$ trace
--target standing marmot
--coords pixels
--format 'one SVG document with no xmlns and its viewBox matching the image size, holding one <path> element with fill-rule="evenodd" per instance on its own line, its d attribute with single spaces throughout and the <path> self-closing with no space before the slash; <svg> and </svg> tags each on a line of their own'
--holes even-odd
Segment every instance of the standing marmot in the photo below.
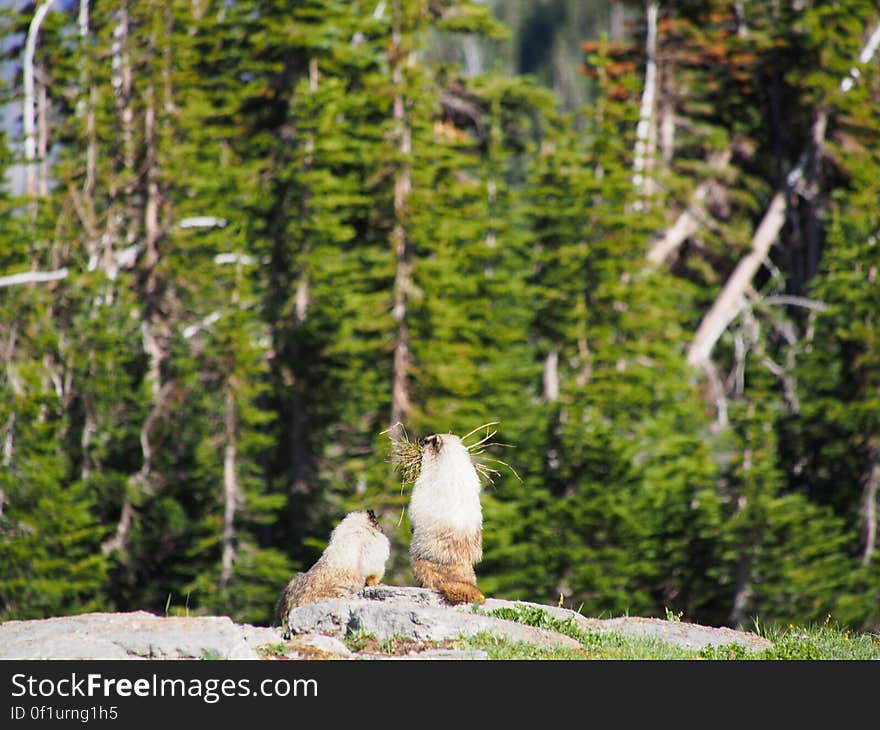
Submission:
<svg viewBox="0 0 880 730">
<path fill-rule="evenodd" d="M 372 510 L 349 513 L 332 531 L 329 543 L 318 561 L 305 573 L 296 573 L 281 594 L 276 607 L 276 613 L 286 634 L 287 628 L 287 615 L 292 607 L 333 598 L 349 598 L 365 586 L 378 584 L 384 575 L 386 561 L 390 554 L 390 542 L 382 531 Z"/>
<path fill-rule="evenodd" d="M 484 602 L 485 598 L 478 588 L 473 567 L 482 557 L 482 516 L 480 500 L 480 481 L 467 449 L 458 436 L 451 434 L 438 434 L 424 438 L 419 475 L 415 482 L 408 511 L 412 529 L 410 557 L 413 572 L 421 586 L 437 590 L 451 603 Z"/>
</svg>

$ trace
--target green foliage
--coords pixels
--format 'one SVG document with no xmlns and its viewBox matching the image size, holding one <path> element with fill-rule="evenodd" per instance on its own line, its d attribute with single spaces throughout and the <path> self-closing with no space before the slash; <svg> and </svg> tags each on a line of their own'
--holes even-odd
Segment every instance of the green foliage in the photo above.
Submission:
<svg viewBox="0 0 880 730">
<path fill-rule="evenodd" d="M 496 5 L 512 27 L 511 42 L 485 2 L 211 2 L 95 5 L 81 37 L 75 7 L 48 14 L 36 55 L 48 159 L 34 162 L 43 184 L 33 195 L 0 188 L 0 275 L 68 269 L 54 282 L 0 288 L 0 618 L 35 617 L 102 608 L 228 614 L 241 621 L 268 623 L 280 586 L 318 557 L 334 524 L 348 509 L 374 508 L 394 541 L 387 581 L 408 583 L 406 493 L 388 462 L 393 378 L 405 382 L 404 424 L 412 437 L 500 422 L 491 456 L 508 462 L 523 481 L 506 472 L 484 490 L 484 559 L 476 570 L 487 595 L 569 604 L 590 615 L 637 614 L 736 624 L 754 615 L 774 624 L 815 622 L 830 614 L 849 626 L 878 626 L 878 550 L 871 547 L 870 485 L 880 472 L 880 350 L 878 346 L 878 87 L 875 65 L 857 62 L 877 10 L 865 0 L 792 4 L 689 2 L 661 8 L 657 113 L 672 121 L 646 155 L 646 185 L 633 183 L 645 63 L 641 23 L 584 44 L 584 79 L 560 61 L 579 41 L 576 29 L 610 22 L 610 4 Z M 819 108 L 829 115 L 822 151 L 805 169 L 811 186 L 787 190 L 787 225 L 713 354 L 714 383 L 686 364 L 692 335 L 744 253 L 774 191 L 808 145 Z M 540 612 L 504 616 L 575 636 L 588 656 L 642 657 L 646 647 L 579 633 Z M 645 251 L 687 208 L 701 215 L 699 228 L 663 267 L 646 266 Z M 837 649 L 782 636 L 773 658 L 823 657 Z M 23 139 L 3 137 L 0 174 L 20 161 Z M 26 31 L 32 7 L 2 15 L 10 39 Z M 473 49 L 534 75 L 528 78 L 473 63 Z M 485 641 L 495 656 L 527 656 L 538 650 Z M 2 96 L 18 107 L 22 95 L 17 75 Z M 745 658 L 733 647 L 717 647 L 703 658 Z M 536 83 L 550 77 L 567 102 Z"/>
</svg>

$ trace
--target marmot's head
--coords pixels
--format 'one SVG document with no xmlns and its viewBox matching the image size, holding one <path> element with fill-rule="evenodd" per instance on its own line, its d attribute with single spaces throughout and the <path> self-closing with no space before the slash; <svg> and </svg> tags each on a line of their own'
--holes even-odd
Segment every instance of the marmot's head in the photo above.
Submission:
<svg viewBox="0 0 880 730">
<path fill-rule="evenodd" d="M 450 433 L 429 435 L 421 441 L 422 451 L 419 481 L 431 480 L 437 477 L 442 477 L 442 481 L 463 479 L 468 482 L 475 481 L 478 490 L 479 483 L 469 451 L 458 436 Z"/>
<path fill-rule="evenodd" d="M 450 433 L 445 434 L 436 434 L 430 435 L 422 439 L 422 464 L 431 463 L 437 460 L 453 458 L 456 456 L 464 456 L 470 461 L 469 453 L 459 437 Z"/>
<path fill-rule="evenodd" d="M 384 572 L 384 566 L 390 554 L 390 542 L 382 530 L 375 515 L 372 510 L 350 512 L 334 529 L 330 537 L 330 541 L 325 551 L 326 560 L 341 569 L 356 571 L 366 576 L 378 575 L 380 579 Z"/>
</svg>

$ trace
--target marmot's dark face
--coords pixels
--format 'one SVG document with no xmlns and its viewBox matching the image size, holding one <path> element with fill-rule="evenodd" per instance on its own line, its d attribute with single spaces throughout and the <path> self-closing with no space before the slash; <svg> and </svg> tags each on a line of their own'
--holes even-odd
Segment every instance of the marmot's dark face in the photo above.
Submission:
<svg viewBox="0 0 880 730">
<path fill-rule="evenodd" d="M 434 454 L 439 453 L 443 443 L 441 438 L 437 433 L 423 438 L 421 444 L 425 450 L 428 450 Z"/>
</svg>

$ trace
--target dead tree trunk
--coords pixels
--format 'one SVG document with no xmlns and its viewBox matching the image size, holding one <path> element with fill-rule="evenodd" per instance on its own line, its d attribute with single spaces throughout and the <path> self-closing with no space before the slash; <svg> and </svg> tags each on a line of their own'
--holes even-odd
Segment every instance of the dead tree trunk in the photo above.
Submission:
<svg viewBox="0 0 880 730">
<path fill-rule="evenodd" d="M 46 0 L 36 8 L 30 23 L 26 37 L 22 62 L 23 96 L 22 126 L 24 137 L 25 177 L 25 194 L 34 200 L 38 192 L 38 169 L 37 154 L 38 150 L 35 67 L 35 56 L 40 28 L 54 1 Z M 36 205 L 35 200 L 32 204 L 32 216 L 36 216 Z"/>
<path fill-rule="evenodd" d="M 17 329 L 14 323 L 10 328 L 2 349 L 2 358 L 7 380 L 14 395 L 18 393 L 18 378 L 13 365 L 13 361 L 17 339 Z M 8 469 L 12 466 L 15 449 L 15 437 L 17 413 L 12 409 L 5 425 L 5 431 L 3 435 L 2 454 L 0 454 L 0 464 L 4 469 Z M 4 490 L 0 487 L 0 517 L 1 519 L 7 499 Z M 0 533 L 2 533 L 2 521 L 0 521 Z"/>
<path fill-rule="evenodd" d="M 656 129 L 654 117 L 657 80 L 656 48 L 657 44 L 657 23 L 659 6 L 658 2 L 652 2 L 647 6 L 646 23 L 646 66 L 644 87 L 641 101 L 640 116 L 636 132 L 636 140 L 633 168 L 633 183 L 636 193 L 635 210 L 641 210 L 644 205 L 644 196 L 651 192 L 647 173 L 654 151 L 651 147 L 652 130 Z"/>
<path fill-rule="evenodd" d="M 794 168 L 789 172 L 783 185 L 774 195 L 752 239 L 750 253 L 742 259 L 725 285 L 719 297 L 701 323 L 688 351 L 688 363 L 704 367 L 710 356 L 713 348 L 729 324 L 736 316 L 743 305 L 745 292 L 767 255 L 785 222 L 788 199 L 792 192 L 801 190 L 813 183 L 816 173 L 814 164 L 824 143 L 828 112 L 824 108 L 817 111 L 812 127 L 810 140 Z M 880 23 L 870 35 L 859 56 L 859 62 L 863 64 L 871 60 L 880 46 Z M 843 92 L 849 91 L 859 74 L 857 70 L 851 70 L 848 76 L 841 81 L 840 87 Z"/>
<path fill-rule="evenodd" d="M 152 489 L 154 452 L 151 433 L 156 423 L 163 415 L 169 384 L 162 382 L 162 368 L 166 355 L 161 335 L 164 324 L 159 300 L 161 296 L 158 271 L 160 231 L 159 220 L 160 198 L 157 146 L 157 102 L 154 84 L 150 81 L 146 85 L 143 96 L 144 154 L 143 170 L 144 198 L 141 226 L 143 234 L 144 257 L 141 275 L 141 296 L 143 300 L 143 317 L 141 321 L 142 343 L 149 362 L 145 376 L 151 395 L 151 409 L 140 429 L 141 468 L 130 480 L 131 488 L 138 492 L 148 492 Z M 105 552 L 113 550 L 126 551 L 127 538 L 133 517 L 132 497 L 127 493 L 115 536 L 103 544 Z M 122 49 L 121 57 L 130 63 L 127 47 L 128 17 L 123 13 L 120 21 L 126 43 Z M 133 111 L 127 95 L 124 95 L 123 126 L 133 121 Z M 154 56 L 157 38 L 151 34 L 147 51 L 148 58 Z M 134 165 L 134 147 L 125 151 L 125 166 Z M 123 85 L 131 82 L 131 70 L 123 65 L 122 72 Z M 129 194 L 134 194 L 136 181 L 129 182 Z M 130 221 L 129 238 L 134 234 L 135 228 L 134 221 Z"/>
<path fill-rule="evenodd" d="M 559 352 L 559 346 L 554 346 L 550 351 L 544 361 L 543 376 L 543 397 L 546 402 L 556 402 L 559 398 L 560 388 L 558 368 Z"/>
<path fill-rule="evenodd" d="M 871 561 L 876 551 L 877 546 L 878 518 L 878 485 L 880 485 L 880 446 L 876 446 L 869 451 L 869 464 L 861 499 L 862 539 L 863 545 L 861 559 L 862 564 L 867 566 Z"/>
<path fill-rule="evenodd" d="M 711 180 L 707 180 L 700 183 L 695 189 L 690 202 L 686 209 L 680 214 L 673 225 L 661 236 L 652 243 L 647 254 L 647 259 L 652 266 L 658 266 L 665 261 L 669 260 L 688 238 L 696 233 L 701 227 L 709 216 L 706 205 L 707 197 L 713 184 Z M 714 171 L 721 171 L 729 164 L 733 153 L 729 148 L 721 153 L 711 155 L 708 161 L 709 167 Z"/>
<path fill-rule="evenodd" d="M 237 476 L 237 451 L 235 385 L 234 380 L 231 376 L 227 383 L 225 399 L 224 428 L 224 498 L 224 507 L 220 587 L 225 589 L 231 581 L 236 554 L 236 536 L 235 521 L 239 492 Z"/>
<path fill-rule="evenodd" d="M 392 367 L 391 400 L 390 422 L 392 427 L 403 422 L 410 407 L 409 396 L 408 370 L 410 361 L 408 321 L 407 316 L 408 294 L 411 288 L 411 272 L 410 251 L 406 226 L 406 213 L 407 201 L 411 188 L 411 169 L 409 160 L 412 150 L 411 129 L 406 115 L 403 70 L 408 54 L 403 50 L 402 35 L 402 12 L 398 2 L 394 4 L 392 30 L 392 40 L 389 52 L 392 80 L 394 88 L 393 115 L 395 134 L 402 160 L 396 171 L 393 194 L 393 206 L 394 222 L 391 238 L 396 268 L 393 290 L 392 316 L 396 328 Z"/>
<path fill-rule="evenodd" d="M 784 186 L 775 193 L 751 241 L 751 251 L 741 260 L 728 280 L 710 310 L 703 319 L 689 347 L 687 359 L 691 365 L 705 366 L 717 341 L 745 304 L 746 292 L 759 268 L 766 259 L 770 250 L 785 222 L 789 196 L 804 186 L 805 177 L 812 177 L 806 169 L 819 153 L 824 140 L 828 112 L 823 108 L 817 114 L 813 124 L 810 144 L 800 157 L 797 164 L 787 176 Z M 810 178 L 807 183 L 814 182 Z"/>
</svg>

